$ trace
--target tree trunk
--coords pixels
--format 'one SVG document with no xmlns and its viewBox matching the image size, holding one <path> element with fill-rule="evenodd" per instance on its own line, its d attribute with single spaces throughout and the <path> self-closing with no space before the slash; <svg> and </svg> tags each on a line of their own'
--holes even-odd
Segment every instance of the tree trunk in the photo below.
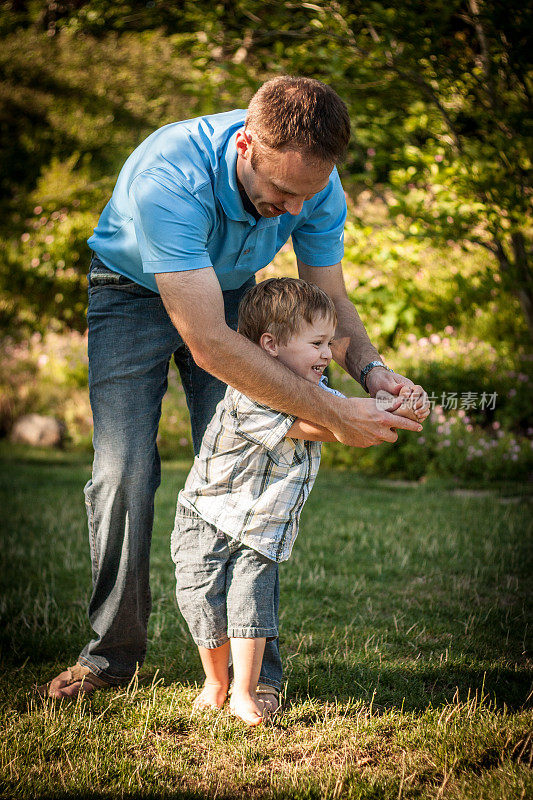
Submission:
<svg viewBox="0 0 533 800">
<path fill-rule="evenodd" d="M 514 257 L 514 269 L 517 279 L 517 284 L 516 291 L 520 302 L 529 328 L 530 334 L 533 340 L 533 273 L 529 262 L 524 235 L 520 232 L 512 233 L 512 246 Z"/>
<path fill-rule="evenodd" d="M 514 262 L 510 260 L 500 240 L 495 236 L 494 243 L 496 247 L 496 253 L 505 284 L 509 289 L 519 300 L 529 331 L 532 341 L 533 339 L 533 276 L 524 236 L 521 232 L 516 232 L 511 235 L 511 240 Z"/>
</svg>

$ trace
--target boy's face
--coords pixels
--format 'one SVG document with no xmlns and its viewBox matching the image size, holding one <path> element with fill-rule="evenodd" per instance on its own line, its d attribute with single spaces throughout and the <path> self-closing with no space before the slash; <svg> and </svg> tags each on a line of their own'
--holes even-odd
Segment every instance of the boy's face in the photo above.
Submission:
<svg viewBox="0 0 533 800">
<path fill-rule="evenodd" d="M 318 317 L 310 324 L 304 321 L 300 324 L 300 328 L 289 340 L 286 345 L 278 344 L 271 334 L 263 334 L 260 343 L 264 349 L 292 371 L 310 382 L 318 384 L 326 367 L 330 363 L 332 355 L 330 346 L 335 334 L 335 326 L 329 318 Z"/>
</svg>

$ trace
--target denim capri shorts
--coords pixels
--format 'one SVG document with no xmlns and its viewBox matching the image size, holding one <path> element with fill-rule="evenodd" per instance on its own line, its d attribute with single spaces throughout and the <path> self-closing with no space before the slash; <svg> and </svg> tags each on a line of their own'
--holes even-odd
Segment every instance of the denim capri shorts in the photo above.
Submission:
<svg viewBox="0 0 533 800">
<path fill-rule="evenodd" d="M 231 638 L 257 638 L 276 639 L 278 635 L 279 580 L 278 564 L 255 550 L 228 536 L 200 517 L 195 511 L 178 504 L 174 528 L 171 538 L 171 553 L 175 566 L 177 602 L 197 646 L 212 649 L 223 645 Z"/>
</svg>

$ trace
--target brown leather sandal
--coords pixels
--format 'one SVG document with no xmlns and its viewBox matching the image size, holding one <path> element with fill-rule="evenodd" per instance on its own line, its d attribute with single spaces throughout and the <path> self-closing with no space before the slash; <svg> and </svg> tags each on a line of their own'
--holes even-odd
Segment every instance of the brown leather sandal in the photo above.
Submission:
<svg viewBox="0 0 533 800">
<path fill-rule="evenodd" d="M 273 687 L 263 683 L 258 683 L 256 690 L 256 694 L 259 700 L 263 702 L 268 713 L 271 716 L 280 710 L 280 702 L 279 698 L 280 694 L 279 690 Z M 276 707 L 273 710 L 274 703 Z"/>
<path fill-rule="evenodd" d="M 77 662 L 74 666 L 70 667 L 65 671 L 47 683 L 37 687 L 38 694 L 43 697 L 53 697 L 50 694 L 50 688 L 53 682 L 61 679 L 61 685 L 56 688 L 60 689 L 81 681 L 80 691 L 91 692 L 95 689 L 102 688 L 109 688 L 111 684 L 95 675 L 89 668 L 84 666 Z M 65 699 L 76 699 L 65 695 Z"/>
</svg>

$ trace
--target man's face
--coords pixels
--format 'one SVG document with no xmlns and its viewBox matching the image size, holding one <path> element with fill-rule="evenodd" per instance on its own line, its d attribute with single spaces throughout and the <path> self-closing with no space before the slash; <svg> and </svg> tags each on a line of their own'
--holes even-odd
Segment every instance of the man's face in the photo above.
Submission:
<svg viewBox="0 0 533 800">
<path fill-rule="evenodd" d="M 252 131 L 240 131 L 236 137 L 238 157 L 237 162 L 237 177 L 239 183 L 260 215 L 264 217 L 274 217 L 286 213 L 296 215 L 301 212 L 304 201 L 310 199 L 326 187 L 333 167 L 333 163 L 310 160 L 296 150 L 274 150 L 263 145 Z"/>
<path fill-rule="evenodd" d="M 330 319 L 321 316 L 314 319 L 311 325 L 303 320 L 298 330 L 289 340 L 286 344 L 278 344 L 271 334 L 263 334 L 260 341 L 261 346 L 271 355 L 299 376 L 313 383 L 318 384 L 332 357 L 331 344 L 335 334 L 335 326 Z"/>
</svg>

